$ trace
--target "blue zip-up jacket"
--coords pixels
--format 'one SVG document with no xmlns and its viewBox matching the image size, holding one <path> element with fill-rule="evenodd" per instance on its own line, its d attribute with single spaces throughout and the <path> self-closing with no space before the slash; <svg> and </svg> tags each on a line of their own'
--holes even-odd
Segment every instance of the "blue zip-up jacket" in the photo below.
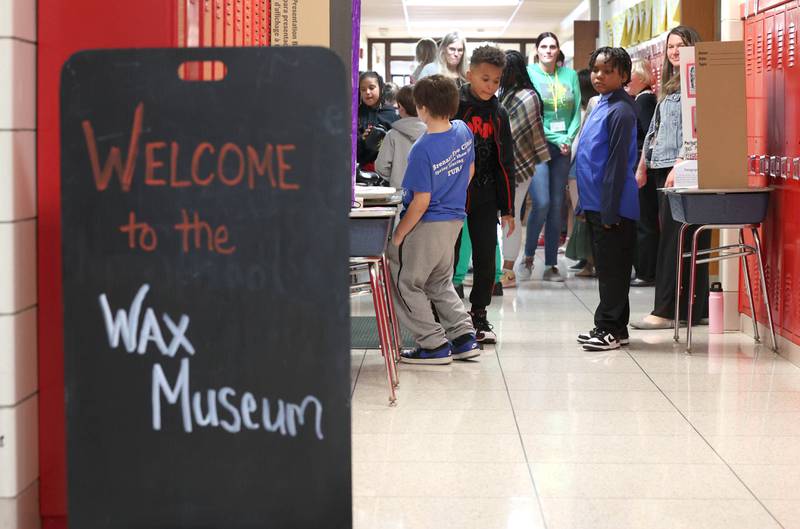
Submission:
<svg viewBox="0 0 800 529">
<path fill-rule="evenodd" d="M 636 114 L 633 99 L 622 89 L 603 95 L 588 117 L 582 129 L 577 149 L 576 168 L 579 197 L 578 211 L 592 211 L 600 213 L 603 224 L 612 225 L 620 222 L 620 217 L 638 221 L 640 213 L 637 186 L 633 170 L 638 161 Z"/>
</svg>

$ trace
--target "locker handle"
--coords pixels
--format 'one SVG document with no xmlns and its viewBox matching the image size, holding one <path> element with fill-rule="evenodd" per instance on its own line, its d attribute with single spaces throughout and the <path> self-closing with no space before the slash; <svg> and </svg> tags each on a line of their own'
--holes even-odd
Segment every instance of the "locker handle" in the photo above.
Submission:
<svg viewBox="0 0 800 529">
<path fill-rule="evenodd" d="M 793 179 L 796 180 L 800 180 L 800 158 L 796 157 L 793 160 Z"/>
<path fill-rule="evenodd" d="M 780 157 L 780 175 L 782 179 L 787 180 L 791 172 L 791 160 L 787 157 Z"/>
</svg>

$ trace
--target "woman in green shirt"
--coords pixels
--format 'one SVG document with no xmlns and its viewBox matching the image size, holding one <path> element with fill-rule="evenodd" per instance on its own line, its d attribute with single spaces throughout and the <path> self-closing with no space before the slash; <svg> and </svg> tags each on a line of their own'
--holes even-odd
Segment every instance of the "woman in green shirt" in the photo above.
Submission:
<svg viewBox="0 0 800 529">
<path fill-rule="evenodd" d="M 571 146 L 579 130 L 581 122 L 581 95 L 578 77 L 574 70 L 557 65 L 560 47 L 556 34 L 545 32 L 537 38 L 537 53 L 536 62 L 528 67 L 528 72 L 534 85 L 542 97 L 544 129 L 551 159 L 537 166 L 529 188 L 534 207 L 528 218 L 524 260 L 518 270 L 517 279 L 530 279 L 533 266 L 533 260 L 541 230 L 545 225 L 545 260 L 546 268 L 543 275 L 545 281 L 563 282 L 564 280 L 557 267 L 558 246 L 561 232 L 561 213 L 571 160 Z"/>
</svg>

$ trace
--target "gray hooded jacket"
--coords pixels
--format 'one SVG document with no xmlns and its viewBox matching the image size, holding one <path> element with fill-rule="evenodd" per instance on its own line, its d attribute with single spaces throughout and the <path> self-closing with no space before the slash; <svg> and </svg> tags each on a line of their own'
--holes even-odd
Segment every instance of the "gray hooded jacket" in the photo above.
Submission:
<svg viewBox="0 0 800 529">
<path fill-rule="evenodd" d="M 392 124 L 392 128 L 385 136 L 375 163 L 375 170 L 380 176 L 389 181 L 391 187 L 400 188 L 406 171 L 408 154 L 414 142 L 426 132 L 426 125 L 416 117 L 401 118 Z"/>
</svg>

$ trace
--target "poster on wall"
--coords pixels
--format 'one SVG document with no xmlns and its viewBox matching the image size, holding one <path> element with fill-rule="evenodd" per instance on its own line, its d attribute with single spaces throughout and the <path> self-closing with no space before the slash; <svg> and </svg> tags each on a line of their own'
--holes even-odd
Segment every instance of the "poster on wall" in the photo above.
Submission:
<svg viewBox="0 0 800 529">
<path fill-rule="evenodd" d="M 343 63 L 332 51 L 321 48 L 222 48 L 83 51 L 71 57 L 61 71 L 61 174 L 63 295 L 69 526 L 78 529 L 172 528 L 176 529 L 277 527 L 351 529 L 350 388 L 348 245 L 349 181 L 331 176 L 349 172 L 350 125 L 346 108 L 350 100 Z M 185 81 L 178 76 L 187 62 L 216 62 L 226 74 L 220 81 Z M 309 70 L 327 82 L 325 91 L 307 80 Z"/>
<path fill-rule="evenodd" d="M 683 47 L 679 49 L 680 57 L 681 84 L 682 128 L 684 141 L 697 140 L 696 108 L 697 104 L 695 47 Z"/>
<path fill-rule="evenodd" d="M 270 5 L 271 9 L 271 46 L 315 46 L 330 47 L 330 0 L 272 0 Z"/>
</svg>

